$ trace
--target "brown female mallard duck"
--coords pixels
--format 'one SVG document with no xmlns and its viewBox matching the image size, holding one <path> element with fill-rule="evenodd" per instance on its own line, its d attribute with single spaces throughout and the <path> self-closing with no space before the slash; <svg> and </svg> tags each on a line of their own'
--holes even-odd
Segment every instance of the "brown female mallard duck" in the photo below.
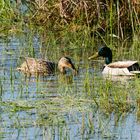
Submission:
<svg viewBox="0 0 140 140">
<path fill-rule="evenodd" d="M 66 72 L 66 68 L 68 68 L 72 70 L 74 74 L 77 74 L 77 71 L 75 67 L 70 58 L 66 57 L 62 57 L 58 62 L 58 64 L 54 63 L 55 62 L 47 61 L 42 59 L 38 59 L 26 57 L 28 58 L 25 58 L 25 60 L 21 65 L 21 66 L 16 69 L 24 73 L 31 74 L 52 74 L 56 71 L 57 67 L 61 73 L 65 74 Z"/>
</svg>

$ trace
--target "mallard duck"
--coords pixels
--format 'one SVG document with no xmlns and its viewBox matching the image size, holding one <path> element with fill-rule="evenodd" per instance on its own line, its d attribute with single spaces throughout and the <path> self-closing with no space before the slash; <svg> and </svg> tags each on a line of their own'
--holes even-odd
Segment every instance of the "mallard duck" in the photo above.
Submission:
<svg viewBox="0 0 140 140">
<path fill-rule="evenodd" d="M 31 74 L 52 74 L 56 71 L 57 67 L 61 73 L 65 74 L 66 72 L 66 68 L 68 68 L 72 70 L 74 74 L 77 74 L 77 71 L 74 65 L 69 57 L 63 57 L 57 62 L 59 63 L 50 62 L 52 61 L 47 61 L 42 59 L 38 59 L 32 58 L 27 57 L 26 59 L 25 57 L 25 61 L 21 64 L 21 66 L 16 69 L 24 73 Z"/>
<path fill-rule="evenodd" d="M 91 59 L 101 56 L 105 58 L 105 67 L 104 65 L 103 69 L 102 73 L 104 74 L 111 75 L 127 75 L 131 76 L 132 75 L 139 74 L 140 72 L 140 67 L 138 63 L 138 61 L 123 61 L 113 62 L 112 64 L 112 52 L 110 48 L 106 46 L 102 47 L 101 47 L 98 52 L 94 54 L 95 55 L 89 57 L 88 59 Z"/>
</svg>

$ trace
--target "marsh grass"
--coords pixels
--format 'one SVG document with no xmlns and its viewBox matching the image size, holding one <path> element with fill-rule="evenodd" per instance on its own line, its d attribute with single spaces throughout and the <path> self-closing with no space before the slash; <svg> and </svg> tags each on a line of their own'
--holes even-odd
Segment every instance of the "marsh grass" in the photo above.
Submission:
<svg viewBox="0 0 140 140">
<path fill-rule="evenodd" d="M 42 88 L 40 79 L 34 79 L 34 83 L 30 83 L 31 81 L 26 80 L 26 86 L 24 79 L 19 86 L 19 91 L 22 90 L 22 96 L 18 96 L 16 100 L 2 101 L 0 103 L 2 110 L 3 108 L 3 113 L 9 114 L 12 120 L 11 124 L 9 128 L 23 129 L 27 129 L 28 127 L 32 127 L 36 128 L 41 127 L 46 127 L 45 132 L 50 134 L 52 136 L 53 132 L 46 131 L 48 130 L 46 129 L 54 127 L 60 130 L 58 133 L 60 137 L 70 137 L 70 130 L 69 126 L 79 124 L 80 126 L 79 128 L 80 134 L 77 132 L 78 135 L 82 135 L 84 139 L 85 138 L 92 137 L 98 133 L 104 138 L 110 138 L 115 137 L 109 127 L 110 127 L 111 116 L 114 115 L 119 121 L 126 117 L 130 113 L 136 111 L 138 103 L 135 99 L 139 97 L 139 79 L 134 80 L 134 83 L 130 83 L 113 82 L 109 80 L 104 80 L 95 75 L 93 78 L 88 72 L 83 78 L 86 79 L 80 83 L 83 85 L 77 88 L 81 88 L 78 90 L 74 83 L 74 79 L 72 83 L 66 83 L 64 77 L 61 82 L 58 82 L 58 88 L 57 92 L 54 97 L 52 93 L 45 93 Z M 33 95 L 35 100 L 32 100 L 31 95 L 30 86 L 34 86 L 32 85 L 36 84 L 34 92 L 35 96 Z M 65 131 L 65 132 L 62 136 L 60 131 Z M 28 98 L 24 97 L 26 92 Z M 44 85 L 49 86 L 49 82 Z M 23 113 L 25 115 L 18 115 Z M 96 118 L 98 122 L 94 120 Z M 5 126 L 7 123 L 5 121 Z M 40 95 L 43 93 L 43 96 Z"/>
<path fill-rule="evenodd" d="M 136 91 L 133 91 L 135 94 L 132 96 L 129 91 L 131 87 L 120 86 L 116 85 L 110 81 L 98 81 L 94 87 L 99 87 L 97 88 L 92 88 L 92 84 L 91 87 L 83 87 L 86 88 L 91 88 L 91 90 L 88 90 L 86 95 L 77 93 L 75 91 L 72 86 L 66 85 L 65 84 L 65 88 L 61 86 L 61 90 L 58 91 L 61 93 L 56 96 L 52 97 L 47 97 L 47 99 L 32 101 L 32 102 L 24 100 L 20 100 L 5 102 L 1 102 L 1 106 L 5 106 L 9 110 L 17 112 L 18 111 L 24 111 L 26 110 L 30 112 L 30 110 L 35 109 L 38 116 L 39 114 L 39 119 L 42 119 L 37 122 L 35 122 L 39 125 L 46 123 L 40 121 L 42 120 L 46 121 L 44 117 L 45 116 L 47 115 L 47 121 L 51 121 L 49 122 L 45 122 L 51 124 L 53 120 L 54 122 L 52 123 L 56 123 L 63 118 L 64 114 L 75 112 L 91 112 L 94 110 L 100 110 L 106 114 L 110 114 L 114 112 L 114 113 L 121 114 L 133 111 L 136 106 L 135 101 L 135 100 L 138 95 L 137 91 L 140 89 L 137 89 L 137 83 L 136 86 Z"/>
<path fill-rule="evenodd" d="M 35 1 L 29 2 L 25 0 L 19 2 L 12 1 L 11 3 L 7 1 L 0 2 L 2 6 L 1 11 L 2 15 L 0 17 L 2 20 L 1 24 L 2 26 L 1 30 L 6 32 L 8 36 L 13 34 L 13 33 L 17 34 L 20 30 L 24 32 L 28 30 L 33 30 L 37 29 L 40 30 L 40 34 L 43 44 L 45 41 L 45 46 L 50 40 L 50 36 L 54 35 L 53 44 L 55 39 L 55 41 L 60 43 L 66 47 L 67 43 L 71 43 L 70 47 L 75 48 L 78 40 L 82 37 L 84 43 L 78 44 L 81 49 L 82 44 L 87 47 L 88 45 L 84 39 L 88 38 L 90 41 L 95 39 L 101 38 L 102 41 L 108 45 L 110 44 L 111 48 L 114 48 L 113 40 L 114 38 L 118 39 L 116 45 L 119 40 L 124 41 L 128 38 L 132 38 L 134 36 L 139 34 L 139 28 L 140 24 L 139 17 L 140 12 L 138 6 L 139 8 L 139 4 L 138 0 L 134 1 L 127 0 L 123 2 L 117 1 L 118 2 L 112 1 L 107 1 L 109 2 L 103 0 L 99 2 L 87 0 L 88 1 L 77 1 L 73 2 L 69 0 L 65 0 L 49 2 L 45 1 Z M 24 11 L 22 7 L 26 7 L 28 9 Z M 84 33 L 84 37 L 79 35 Z M 8 18 L 9 22 L 5 22 Z M 50 47 L 46 48 L 49 49 Z M 72 43 L 75 42 L 75 44 Z"/>
<path fill-rule="evenodd" d="M 80 100 L 78 96 L 81 96 L 86 103 L 90 100 L 86 100 L 89 98 L 93 104 L 108 113 L 111 112 L 126 112 L 130 110 L 131 110 L 131 104 L 129 107 L 129 104 L 127 100 L 127 98 L 129 91 L 123 92 L 125 93 L 122 92 L 123 88 L 118 89 L 118 87 L 113 87 L 114 83 L 111 82 L 113 81 L 103 81 L 95 75 L 90 75 L 89 70 L 88 72 L 89 66 L 88 61 L 84 60 L 84 64 L 83 64 L 86 69 L 82 83 L 83 87 L 82 91 L 79 94 L 77 88 L 78 84 L 74 86 L 75 82 L 72 86 L 70 84 L 74 82 L 74 77 L 69 77 L 69 80 L 68 80 L 68 77 L 61 77 L 58 82 L 59 84 L 58 91 L 60 92 L 60 96 L 62 96 L 62 98 L 66 98 L 63 96 L 73 95 L 78 100 L 74 101 L 77 103 L 79 99 Z M 95 45 L 95 42 L 90 41 L 88 37 L 89 35 L 85 28 L 84 32 L 79 33 L 67 32 L 68 31 L 62 33 L 61 35 L 64 40 L 65 41 L 59 42 L 59 40 L 55 40 L 55 35 L 51 33 L 49 33 L 50 38 L 47 38 L 48 42 L 48 43 L 44 57 L 48 57 L 53 60 L 55 60 L 66 53 L 72 56 L 74 56 L 74 59 L 77 60 L 76 65 L 80 67 L 81 56 L 84 56 L 85 60 L 87 56 L 87 55 L 91 53 L 91 49 L 88 53 L 90 47 L 87 46 L 91 46 Z M 27 50 L 25 51 L 23 46 L 22 52 L 28 52 L 30 53 L 26 55 L 33 56 L 38 56 L 38 52 L 35 52 L 36 47 L 38 48 L 41 46 L 34 46 L 33 43 L 34 33 L 33 31 L 28 42 L 30 47 L 27 47 Z M 139 44 L 138 39 L 135 39 L 135 42 L 132 44 L 133 48 L 133 53 L 136 53 L 136 55 L 139 59 L 139 57 L 137 52 Z M 29 89 L 28 87 L 28 83 L 27 81 L 25 88 L 22 84 L 19 86 L 20 92 L 22 95 L 24 94 L 23 89 L 26 88 L 26 92 L 27 94 Z M 11 66 L 10 73 L 10 80 L 12 86 L 14 80 L 13 77 L 13 69 Z M 36 86 L 38 90 L 37 93 L 42 92 L 39 88 L 41 84 L 36 78 Z M 114 51 L 119 53 L 113 53 L 119 55 L 115 55 L 115 59 L 119 59 L 120 55 L 119 54 L 120 50 L 114 49 Z M 60 43 L 61 44 L 65 46 L 64 48 L 59 47 Z M 124 49 L 123 53 L 122 51 L 122 56 L 124 55 L 127 49 L 126 50 Z M 80 48 L 78 51 L 78 46 L 82 46 L 82 52 Z M 133 57 L 135 55 L 130 55 L 131 53 L 130 51 L 128 55 Z M 67 104 L 72 104 L 69 99 Z M 55 53 L 54 54 L 54 50 L 59 50 Z M 41 53 L 41 50 L 39 50 L 39 53 Z M 66 82 L 65 78 L 66 79 L 69 81 Z M 53 55 L 48 55 L 48 54 L 52 54 Z M 52 45 L 51 49 L 50 45 Z M 106 83 L 105 85 L 103 84 Z"/>
<path fill-rule="evenodd" d="M 32 77 L 30 78 L 16 72 L 14 66 L 9 67 L 9 76 L 3 75 L 0 78 L 0 89 L 1 99 L 0 103 L 3 113 L 7 115 L 9 119 L 4 119 L 5 127 L 10 120 L 11 122 L 9 128 L 25 129 L 31 127 L 40 128 L 44 127 L 44 137 L 48 135 L 46 131 L 49 126 L 50 130 L 50 138 L 57 127 L 60 140 L 61 139 L 70 139 L 70 125 L 80 125 L 79 129 L 76 135 L 82 135 L 83 139 L 93 137 L 98 133 L 103 138 L 111 138 L 115 137 L 109 127 L 111 127 L 110 120 L 111 122 L 112 116 L 117 118 L 113 124 L 117 127 L 117 123 L 123 120 L 130 113 L 135 112 L 139 120 L 140 103 L 139 102 L 140 97 L 139 78 L 131 79 L 127 81 L 115 81 L 104 79 L 100 73 L 101 71 L 98 66 L 103 66 L 104 60 L 101 59 L 101 63 L 94 67 L 87 59 L 91 54 L 95 52 L 100 44 L 105 44 L 113 50 L 113 60 L 123 60 L 125 59 L 140 60 L 139 55 L 139 50 L 140 46 L 139 39 L 139 23 L 137 5 L 135 8 L 132 2 L 128 0 L 126 3 L 117 1 L 117 6 L 114 1 L 102 3 L 95 1 L 95 14 L 92 6 L 90 13 L 85 5 L 91 2 L 89 1 L 84 1 L 72 17 L 66 18 L 71 14 L 64 10 L 61 16 L 59 12 L 60 1 L 54 1 L 59 5 L 55 5 L 53 2 L 48 3 L 44 1 L 44 3 L 27 3 L 31 11 L 25 17 L 16 11 L 16 2 L 14 7 L 7 1 L 2 1 L 0 12 L 1 26 L 1 37 L 14 36 L 18 37 L 20 43 L 15 54 L 17 57 L 17 65 L 21 64 L 23 60 L 19 58 L 27 56 L 48 59 L 57 62 L 62 55 L 71 56 L 80 73 L 76 76 L 69 74 L 65 76 L 59 75 L 47 76 L 43 79 L 42 77 Z M 9 89 L 9 86 L 6 86 L 7 78 L 10 86 L 10 98 L 3 100 L 3 97 Z M 72 13 L 80 3 L 75 3 L 75 7 L 69 0 L 64 0 L 68 5 L 72 6 Z M 49 14 L 44 13 L 44 11 L 47 7 Z M 98 17 L 97 19 L 91 20 L 93 16 Z M 78 16 L 83 11 L 87 14 L 82 14 Z M 127 7 L 130 12 L 125 11 Z M 6 38 L 6 42 L 11 39 Z M 7 57 L 6 53 L 2 55 Z M 126 22 L 130 23 L 125 26 Z M 91 14 L 93 10 L 93 15 Z"/>
</svg>

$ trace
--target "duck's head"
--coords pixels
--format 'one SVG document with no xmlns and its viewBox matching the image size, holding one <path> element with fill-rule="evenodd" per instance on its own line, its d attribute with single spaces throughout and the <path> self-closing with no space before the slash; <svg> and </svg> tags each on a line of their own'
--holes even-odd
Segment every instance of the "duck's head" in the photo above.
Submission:
<svg viewBox="0 0 140 140">
<path fill-rule="evenodd" d="M 72 70 L 75 76 L 77 73 L 77 71 L 74 65 L 69 57 L 63 57 L 59 60 L 58 65 L 58 69 L 59 69 L 61 73 L 65 74 L 66 72 L 66 68 L 68 68 Z"/>
<path fill-rule="evenodd" d="M 97 51 L 99 52 L 97 52 L 93 55 L 88 58 L 89 60 L 92 59 L 96 58 L 97 57 L 101 56 L 105 58 L 105 63 L 108 64 L 112 62 L 112 52 L 110 48 L 106 46 L 102 47 Z"/>
</svg>

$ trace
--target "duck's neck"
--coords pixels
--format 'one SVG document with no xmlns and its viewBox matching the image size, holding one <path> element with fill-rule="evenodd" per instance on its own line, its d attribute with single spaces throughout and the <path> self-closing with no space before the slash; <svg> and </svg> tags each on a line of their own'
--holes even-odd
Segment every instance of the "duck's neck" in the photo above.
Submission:
<svg viewBox="0 0 140 140">
<path fill-rule="evenodd" d="M 107 64 L 107 65 L 111 63 L 112 61 L 112 57 L 105 57 L 105 64 Z"/>
</svg>

